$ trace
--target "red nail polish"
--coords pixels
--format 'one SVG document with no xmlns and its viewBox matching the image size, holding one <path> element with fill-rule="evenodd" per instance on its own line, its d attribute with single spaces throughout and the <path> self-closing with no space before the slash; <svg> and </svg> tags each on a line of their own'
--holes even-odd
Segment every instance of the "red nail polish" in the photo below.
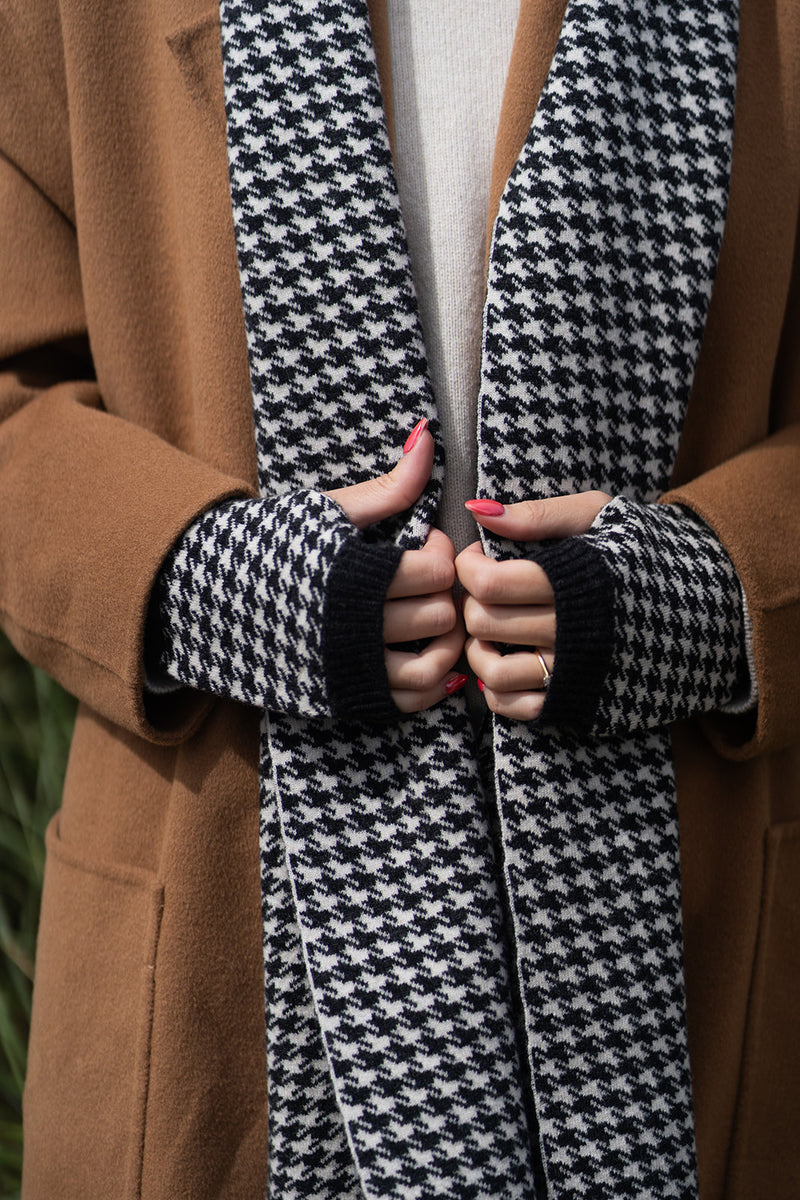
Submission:
<svg viewBox="0 0 800 1200">
<path fill-rule="evenodd" d="M 479 677 L 477 680 L 478 687 L 482 694 L 484 692 L 484 688 L 485 686 L 483 682 Z"/>
<path fill-rule="evenodd" d="M 403 450 L 404 455 L 410 452 L 414 447 L 422 434 L 427 428 L 429 423 L 427 418 L 422 418 L 416 425 L 408 437 L 404 445 Z"/>
<path fill-rule="evenodd" d="M 483 516 L 500 516 L 505 512 L 504 505 L 497 501 L 490 499 L 476 499 L 465 502 L 465 507 L 472 512 L 476 513 Z"/>
<path fill-rule="evenodd" d="M 463 688 L 467 681 L 467 675 L 463 674 L 458 674 L 445 683 L 445 691 L 448 696 L 453 694 Z"/>
</svg>

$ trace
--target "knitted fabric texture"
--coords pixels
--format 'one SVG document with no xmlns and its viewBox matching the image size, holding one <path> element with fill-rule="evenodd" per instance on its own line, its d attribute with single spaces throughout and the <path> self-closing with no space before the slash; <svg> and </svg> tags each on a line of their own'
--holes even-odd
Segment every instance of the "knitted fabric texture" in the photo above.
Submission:
<svg viewBox="0 0 800 1200">
<path fill-rule="evenodd" d="M 484 796 L 463 701 L 457 698 L 387 729 L 268 713 L 263 726 L 261 835 L 270 1116 L 270 1194 L 275 1197 L 695 1196 L 696 1182 L 682 987 L 678 847 L 669 741 L 662 732 L 598 739 L 501 720 L 494 721 L 494 797 Z M 486 305 L 479 424 L 479 485 L 483 493 L 514 499 L 594 487 L 651 502 L 669 480 L 714 274 L 727 195 L 735 70 L 736 4 L 665 6 L 572 0 L 530 135 L 504 194 L 494 236 Z M 398 431 L 433 413 L 364 0 L 222 0 L 222 26 L 232 195 L 253 388 L 260 477 L 265 494 L 330 487 L 381 472 Z M 418 547 L 436 510 L 441 462 L 414 511 L 370 535 Z"/>
<path fill-rule="evenodd" d="M 695 714 L 720 709 L 747 690 L 749 682 L 740 584 L 732 563 L 713 532 L 690 511 L 676 506 L 642 504 L 620 497 L 604 507 L 587 534 L 555 544 L 529 549 L 529 557 L 544 568 L 554 588 L 556 611 L 556 666 L 541 717 L 542 722 L 565 723 L 574 729 L 599 736 L 620 735 L 660 727 Z"/>
<path fill-rule="evenodd" d="M 155 588 L 160 670 L 184 685 L 277 711 L 308 717 L 337 715 L 389 717 L 397 713 L 389 695 L 383 662 L 382 609 L 384 596 L 402 552 L 395 546 L 366 546 L 334 500 L 309 490 L 268 501 L 236 500 L 205 513 L 190 526 L 164 563 Z"/>
<path fill-rule="evenodd" d="M 443 1195 L 530 1194 L 528 1134 L 509 993 L 502 909 L 466 708 L 456 701 L 444 712 L 420 715 L 381 735 L 365 728 L 267 715 L 262 746 L 262 862 L 270 1119 L 270 1195 L 275 1196 L 421 1195 L 432 1186 Z M 388 448 L 424 414 L 438 433 L 419 329 L 365 4 L 281 6 L 257 12 L 238 5 L 222 6 L 232 190 L 250 351 L 260 475 L 264 490 L 290 489 L 312 480 L 351 482 L 386 469 Z M 430 484 L 412 513 L 371 533 L 420 546 L 439 502 L 441 456 Z"/>
<path fill-rule="evenodd" d="M 438 0 L 434 3 L 391 0 L 387 3 L 394 119 L 394 161 L 432 383 L 440 416 L 447 468 L 437 522 L 459 550 L 475 540 L 475 526 L 462 501 L 476 494 L 476 405 L 479 383 L 482 312 L 485 295 L 486 226 L 494 143 L 520 0 Z"/>
<path fill-rule="evenodd" d="M 668 487 L 714 276 L 727 196 L 735 80 L 737 5 L 649 6 L 574 0 L 568 7 L 556 52 L 525 146 L 506 186 L 492 240 L 484 327 L 483 380 L 479 406 L 479 492 L 512 501 L 594 488 L 650 502 Z M 550 725 L 521 725 L 499 718 L 494 723 L 495 778 L 507 888 L 547 1186 L 555 1195 L 696 1195 L 690 1081 L 682 988 L 679 847 L 670 741 L 665 731 L 599 740 Z M 487 552 L 503 557 L 518 550 L 486 537 Z"/>
</svg>

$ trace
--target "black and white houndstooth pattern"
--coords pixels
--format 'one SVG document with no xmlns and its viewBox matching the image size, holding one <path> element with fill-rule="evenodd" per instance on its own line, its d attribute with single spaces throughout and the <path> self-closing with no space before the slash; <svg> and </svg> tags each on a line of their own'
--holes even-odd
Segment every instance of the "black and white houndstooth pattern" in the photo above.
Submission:
<svg viewBox="0 0 800 1200">
<path fill-rule="evenodd" d="M 283 845 L 288 863 L 280 912 L 274 907 L 275 879 L 268 881 L 272 903 L 265 902 L 265 927 L 273 955 L 286 945 L 291 881 L 317 1013 L 364 1196 L 532 1197 L 527 1124 L 512 1014 L 500 899 L 486 812 L 474 756 L 463 753 L 464 704 L 422 714 L 381 734 L 357 726 L 348 731 L 348 772 L 341 772 L 341 727 L 327 723 L 318 727 L 313 762 L 307 762 L 307 730 L 302 722 L 270 719 L 269 747 L 281 792 L 264 786 L 262 814 L 263 853 L 274 855 L 273 845 Z M 293 1098 L 280 1096 L 280 1125 L 293 1124 L 293 1141 L 271 1166 L 271 1190 L 277 1195 L 350 1196 L 318 1173 L 315 1129 L 302 1110 L 287 1116 Z M 270 1013 L 270 1047 L 282 1073 L 284 1053 L 295 1057 L 294 1096 L 313 1093 L 312 1048 L 302 1057 L 295 1038 L 307 1043 L 306 1027 L 286 1011 Z M 319 1091 L 314 1102 L 327 1111 L 328 1096 Z M 289 1166 L 302 1178 L 287 1178 Z"/>
<path fill-rule="evenodd" d="M 305 487 L 334 487 L 366 479 L 388 466 L 387 453 L 426 415 L 436 436 L 438 424 L 428 376 L 372 46 L 366 5 L 355 0 L 273 4 L 250 0 L 222 0 L 222 29 L 232 195 L 253 389 L 259 476 L 264 494 Z M 431 481 L 410 519 L 387 522 L 381 530 L 411 544 L 424 536 L 437 507 L 444 465 L 439 449 Z"/>
<path fill-rule="evenodd" d="M 494 232 L 488 279 L 480 404 L 479 470 L 485 479 L 502 480 L 502 497 L 509 501 L 593 489 L 653 500 L 665 486 L 675 455 L 711 291 L 726 208 L 735 84 L 737 5 L 705 0 L 676 4 L 570 0 L 555 57 L 526 142 L 508 181 Z"/>
<path fill-rule="evenodd" d="M 490 258 L 479 408 L 479 483 L 482 493 L 512 500 L 595 488 L 645 501 L 665 490 L 676 451 L 716 265 L 727 199 L 736 63 L 737 7 L 704 1 L 676 6 L 572 0 L 531 129 L 501 202 Z M 548 1188 L 555 1195 L 696 1196 L 690 1081 L 682 998 L 679 854 L 670 746 L 666 732 L 604 742 L 496 719 L 494 745 L 496 782 L 509 895 Z M 516 550 L 487 538 L 487 550 L 502 557 Z"/>
<path fill-rule="evenodd" d="M 262 871 L 262 895 L 267 1051 L 269 1074 L 269 1195 L 277 1197 L 298 1197 L 312 1194 L 322 1200 L 361 1200 L 362 1193 L 348 1139 L 342 1112 L 331 1083 L 329 1065 L 319 1019 L 308 980 L 303 946 L 275 791 L 271 779 L 261 780 L 260 851 Z M 269 747 L 266 743 L 263 754 L 268 763 Z"/>
<path fill-rule="evenodd" d="M 531 1057 L 548 1197 L 695 1197 L 697 1193 L 691 1101 L 685 1047 L 677 828 L 672 771 L 658 733 L 634 740 L 575 738 L 564 732 L 527 726 L 522 737 L 514 739 L 510 723 L 499 718 L 495 735 L 495 769 L 507 884 L 512 903 L 517 963 L 525 996 L 526 1036 Z"/>
<path fill-rule="evenodd" d="M 660 728 L 694 714 L 721 709 L 747 688 L 741 591 L 735 570 L 715 535 L 692 512 L 675 506 L 641 504 L 619 497 L 602 510 L 584 541 L 602 555 L 615 580 L 614 647 L 606 681 L 599 697 L 593 733 L 603 736 Z"/>
<path fill-rule="evenodd" d="M 305 717 L 331 716 L 322 643 L 328 579 L 332 565 L 345 544 L 358 535 L 337 504 L 319 492 L 304 491 L 269 500 L 235 500 L 206 512 L 191 525 L 164 563 L 155 592 L 159 620 L 160 668 L 169 676 L 195 688 L 262 707 Z"/>
<path fill-rule="evenodd" d="M 757 693 L 750 681 L 743 597 L 734 567 L 714 533 L 690 510 L 663 504 L 646 504 L 619 497 L 604 507 L 587 534 L 553 543 L 523 547 L 523 553 L 544 568 L 554 589 L 557 622 L 555 656 L 557 663 L 541 717 L 542 722 L 567 725 L 576 732 L 613 736 L 664 727 L 678 719 L 735 705 L 738 712 L 754 705 Z"/>
<path fill-rule="evenodd" d="M 532 1195 L 540 1149 L 548 1196 L 692 1196 L 696 1192 L 681 979 L 678 859 L 671 760 L 662 734 L 598 741 L 498 720 L 495 726 L 495 776 L 502 834 L 500 868 L 512 921 L 507 957 L 494 861 L 464 706 L 458 698 L 385 731 L 269 714 L 262 741 L 262 852 L 270 1081 L 270 1192 L 275 1197 Z M 506 191 L 494 238 L 486 314 L 480 441 L 482 490 L 509 500 L 597 485 L 644 500 L 658 493 L 669 474 L 712 279 L 725 205 L 735 58 L 735 4 L 618 5 L 610 0 L 572 0 L 534 126 Z M 352 481 L 386 468 L 386 448 L 420 416 L 432 414 L 364 0 L 223 0 L 222 18 L 233 201 L 249 344 L 262 490 L 273 494 Z M 438 476 L 409 519 L 380 531 L 417 545 L 436 507 Z M 517 1063 L 509 966 L 522 992 L 526 1065 Z"/>
<path fill-rule="evenodd" d="M 454 703 L 448 721 L 422 716 L 403 724 L 403 753 L 382 735 L 318 723 L 313 727 L 271 714 L 264 733 L 262 753 L 262 845 L 285 845 L 291 870 L 281 877 L 267 848 L 262 856 L 271 1114 L 270 1194 L 277 1197 L 348 1195 L 353 1183 L 341 1166 L 349 1144 L 356 1175 L 369 1195 L 487 1195 L 530 1195 L 526 1120 L 514 1063 L 516 1046 L 505 975 L 500 899 L 487 874 L 489 849 L 479 788 L 457 784 L 471 762 L 469 724 L 463 704 Z M 261 482 L 264 491 L 350 481 L 385 470 L 387 449 L 424 414 L 436 431 L 365 3 L 222 5 L 232 190 L 249 344 Z M 331 787 L 349 797 L 354 820 L 362 803 L 369 834 L 343 852 L 329 839 L 318 858 L 290 851 L 333 814 Z M 361 862 L 361 895 L 381 900 L 354 944 L 376 951 L 393 969 L 387 977 L 369 959 L 340 981 L 341 934 L 354 923 L 347 877 Z M 287 1007 L 275 1004 L 274 974 L 295 970 L 289 990 L 310 985 L 330 1071 L 319 1075 L 319 1047 Z M 437 844 L 424 811 L 414 821 L 430 833 L 416 846 L 403 798 L 424 789 L 426 806 L 442 802 L 454 825 L 452 850 Z M 382 527 L 403 544 L 420 545 L 438 503 L 442 463 L 437 462 L 431 484 L 409 518 Z M 326 1121 L 333 1093 L 346 1118 L 345 1141 L 332 1150 L 333 1128 Z M 299 930 L 306 976 L 296 974 L 300 960 L 284 949 Z M 452 864 L 438 884 L 432 874 L 434 849 Z M 332 1164 L 321 1171 L 318 1138 L 323 1129 Z M 333 1020 L 347 995 L 359 1027 L 345 1011 Z M 420 905 L 435 883 L 429 920 Z M 318 822 L 307 815 L 320 798 L 324 803 Z M 485 1030 L 499 1067 L 482 1047 Z M 376 1004 L 385 984 L 392 1005 Z M 462 816 L 447 801 L 451 784 Z M 467 915 L 473 903 L 477 919 L 473 933 Z M 321 886 L 333 866 L 333 888 Z M 321 909 L 308 902 L 319 894 L 325 901 Z"/>
</svg>

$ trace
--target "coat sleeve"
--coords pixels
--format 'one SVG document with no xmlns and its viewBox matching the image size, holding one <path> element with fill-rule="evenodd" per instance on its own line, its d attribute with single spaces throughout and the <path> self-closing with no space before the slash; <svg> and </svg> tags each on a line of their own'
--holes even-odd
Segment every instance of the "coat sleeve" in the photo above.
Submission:
<svg viewBox="0 0 800 1200">
<path fill-rule="evenodd" d="M 733 759 L 749 759 L 765 751 L 778 750 L 800 741 L 800 672 L 796 666 L 800 655 L 800 236 L 795 231 L 793 264 L 790 269 L 772 363 L 769 409 L 763 408 L 764 437 L 752 439 L 752 444 L 693 478 L 682 479 L 661 499 L 693 509 L 714 531 L 732 561 L 742 586 L 752 624 L 752 649 L 758 692 L 758 707 L 750 716 L 707 715 L 701 719 L 703 730 L 719 753 Z M 745 322 L 738 329 L 746 344 L 748 329 Z M 794 191 L 791 211 L 797 213 L 798 196 Z M 765 330 L 757 311 L 754 315 L 757 329 Z M 715 382 L 706 378 L 706 389 Z"/>
<path fill-rule="evenodd" d="M 665 500 L 692 508 L 715 532 L 734 565 L 746 597 L 753 630 L 753 652 L 759 699 L 755 717 L 716 715 L 703 718 L 704 729 L 720 753 L 733 758 L 746 758 L 796 742 L 800 733 L 800 672 L 797 665 L 800 648 L 800 426 L 794 424 L 664 496 Z"/>
<path fill-rule="evenodd" d="M 160 565 L 174 542 L 199 513 L 229 497 L 253 495 L 247 483 L 220 472 L 173 447 L 148 431 L 105 411 L 93 373 L 83 310 L 76 230 L 56 187 L 50 188 L 0 147 L 0 548 L 0 622 L 19 651 L 101 715 L 142 736 L 167 744 L 184 738 L 202 720 L 209 699 L 187 690 L 160 707 L 157 697 L 144 701 L 143 646 L 148 599 Z"/>
</svg>

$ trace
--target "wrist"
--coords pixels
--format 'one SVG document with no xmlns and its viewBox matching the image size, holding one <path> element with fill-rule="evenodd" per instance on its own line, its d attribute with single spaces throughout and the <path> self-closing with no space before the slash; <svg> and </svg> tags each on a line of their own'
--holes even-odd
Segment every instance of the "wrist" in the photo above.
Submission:
<svg viewBox="0 0 800 1200">
<path fill-rule="evenodd" d="M 402 556 L 403 550 L 394 544 L 368 544 L 356 537 L 343 546 L 331 569 L 328 584 L 322 650 L 329 702 L 333 714 L 338 717 L 376 721 L 388 721 L 398 716 L 398 710 L 392 700 L 386 675 L 383 636 L 383 608 L 387 591 Z"/>
</svg>

